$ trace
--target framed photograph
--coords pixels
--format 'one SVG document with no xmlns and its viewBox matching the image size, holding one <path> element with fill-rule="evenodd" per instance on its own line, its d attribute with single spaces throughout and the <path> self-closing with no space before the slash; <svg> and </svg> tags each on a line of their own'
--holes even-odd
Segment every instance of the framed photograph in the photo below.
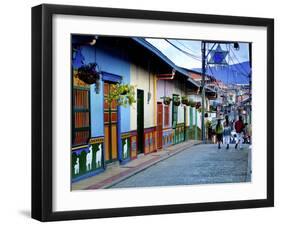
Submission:
<svg viewBox="0 0 281 226">
<path fill-rule="evenodd" d="M 41 221 L 47 221 L 173 213 L 265 207 L 274 206 L 274 19 L 183 13 L 43 4 L 32 8 L 32 217 Z"/>
</svg>

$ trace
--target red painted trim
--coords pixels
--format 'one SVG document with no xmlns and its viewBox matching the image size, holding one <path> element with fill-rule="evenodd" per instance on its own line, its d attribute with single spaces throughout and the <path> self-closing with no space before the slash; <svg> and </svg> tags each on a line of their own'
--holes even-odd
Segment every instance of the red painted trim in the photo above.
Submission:
<svg viewBox="0 0 281 226">
<path fill-rule="evenodd" d="M 144 133 L 151 132 L 155 131 L 156 130 L 156 126 L 153 127 L 145 128 L 144 129 Z"/>
<path fill-rule="evenodd" d="M 137 132 L 135 133 L 131 133 L 130 142 L 131 140 L 131 145 L 130 149 L 131 153 L 131 158 L 132 160 L 137 158 L 138 152 L 137 154 L 138 149 L 137 151 L 138 143 L 138 141 Z M 132 138 L 135 137 L 136 139 L 136 151 L 135 149 L 136 155 L 132 157 Z"/>
</svg>

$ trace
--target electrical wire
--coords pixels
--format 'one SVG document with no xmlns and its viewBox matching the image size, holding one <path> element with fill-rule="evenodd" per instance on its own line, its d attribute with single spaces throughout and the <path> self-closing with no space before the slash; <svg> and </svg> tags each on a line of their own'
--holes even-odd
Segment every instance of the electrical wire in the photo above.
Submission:
<svg viewBox="0 0 281 226">
<path fill-rule="evenodd" d="M 243 71 L 247 74 L 248 74 L 247 70 L 244 68 L 238 59 L 236 55 L 232 49 L 230 49 L 234 57 Z"/>
<path fill-rule="evenodd" d="M 237 63 L 235 63 L 233 59 L 229 54 L 229 57 L 230 61 L 234 64 L 231 66 L 235 66 L 233 67 L 237 69 L 237 73 L 238 71 L 239 73 L 240 74 L 248 78 L 249 78 L 249 75 L 244 73 L 243 70 L 242 72 L 240 68 L 238 68 Z"/>
<path fill-rule="evenodd" d="M 201 58 L 190 53 L 184 50 L 183 50 L 173 43 L 167 39 L 163 39 L 175 48 L 186 55 L 194 59 L 195 60 L 200 61 L 201 63 Z"/>
<path fill-rule="evenodd" d="M 195 51 L 190 48 L 178 40 L 173 40 L 177 42 L 184 47 L 189 50 L 194 54 L 196 54 Z"/>
</svg>

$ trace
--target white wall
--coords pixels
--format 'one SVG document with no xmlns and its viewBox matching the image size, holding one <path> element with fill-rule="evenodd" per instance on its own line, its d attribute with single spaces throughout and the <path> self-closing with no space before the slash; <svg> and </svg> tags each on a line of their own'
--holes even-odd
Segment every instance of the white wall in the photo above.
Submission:
<svg viewBox="0 0 281 226">
<path fill-rule="evenodd" d="M 150 80 L 148 71 L 134 64 L 131 64 L 131 73 L 130 82 L 132 85 L 136 85 L 136 90 L 135 94 L 137 100 L 137 89 L 140 89 L 144 91 L 144 128 L 148 128 L 151 127 L 156 126 L 155 121 L 155 113 L 156 109 L 155 98 L 155 77 L 156 76 L 151 73 L 150 74 Z M 135 103 L 130 107 L 131 115 L 130 113 L 131 130 L 136 130 L 137 128 L 137 104 Z M 148 104 L 148 94 L 149 90 L 151 94 L 151 98 Z"/>
<path fill-rule="evenodd" d="M 193 94 L 188 96 L 190 100 L 194 101 L 195 102 L 201 102 L 202 100 L 202 99 L 201 95 L 197 94 L 199 95 L 195 95 Z"/>
<path fill-rule="evenodd" d="M 197 111 L 197 125 L 201 130 L 201 120 L 202 122 L 201 117 L 201 113 Z"/>
<path fill-rule="evenodd" d="M 190 126 L 190 106 L 187 106 L 186 109 L 186 120 L 187 118 L 186 122 L 186 126 Z"/>
<path fill-rule="evenodd" d="M 30 43 L 31 29 L 30 7 L 43 2 L 59 4 L 87 5 L 108 7 L 131 8 L 137 8 L 151 10 L 178 11 L 196 13 L 227 14 L 231 15 L 261 17 L 275 17 L 276 21 L 275 28 L 275 62 L 281 62 L 281 47 L 280 43 L 281 37 L 281 18 L 279 2 L 275 0 L 259 1 L 257 5 L 255 1 L 238 0 L 227 3 L 223 0 L 204 1 L 200 0 L 194 1 L 179 0 L 169 1 L 157 1 L 145 0 L 139 1 L 119 0 L 51 0 L 41 1 L 33 0 L 25 1 L 15 0 L 13 1 L 3 1 L 1 5 L 1 34 L 0 38 L 1 48 L 1 75 L 2 85 L 0 90 L 1 106 L 10 110 L 0 111 L 1 139 L 1 150 L 3 154 L 5 151 L 13 153 L 13 166 L 2 154 L 1 169 L 1 177 L 0 199 L 1 203 L 1 225 L 42 225 L 36 221 L 30 219 L 30 193 L 31 181 L 30 177 L 31 161 L 31 138 L 30 133 L 31 129 L 30 114 L 31 110 L 30 57 L 31 41 Z M 109 225 L 113 226 L 120 225 L 124 226 L 135 225 L 211 225 L 222 226 L 253 225 L 266 225 L 271 224 L 276 225 L 280 222 L 281 202 L 281 166 L 278 161 L 281 157 L 281 143 L 276 141 L 275 150 L 275 157 L 276 161 L 275 168 L 275 174 L 276 208 L 268 208 L 190 213 L 121 218 L 94 220 L 73 221 L 53 223 L 51 225 Z M 276 64 L 275 76 L 276 92 L 275 101 L 275 115 L 281 115 L 281 107 L 279 103 L 281 98 L 281 90 L 276 88 L 281 82 L 281 72 L 280 64 Z M 276 138 L 281 137 L 281 117 L 275 117 Z M 10 73 L 15 67 L 18 73 Z"/>
</svg>

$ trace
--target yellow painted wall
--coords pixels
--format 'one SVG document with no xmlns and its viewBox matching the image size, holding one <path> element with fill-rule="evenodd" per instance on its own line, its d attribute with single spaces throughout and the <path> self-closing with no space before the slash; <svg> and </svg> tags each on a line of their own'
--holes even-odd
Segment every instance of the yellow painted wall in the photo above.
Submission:
<svg viewBox="0 0 281 226">
<path fill-rule="evenodd" d="M 131 63 L 131 67 L 130 72 L 131 72 L 130 83 L 132 85 L 136 85 L 135 93 L 135 97 L 137 100 L 137 89 L 145 90 L 144 91 L 144 128 L 147 128 L 156 126 L 156 107 L 155 82 L 156 76 L 151 73 L 150 74 L 150 80 L 149 78 L 149 74 L 148 70 L 146 70 L 139 66 Z M 131 130 L 136 130 L 137 128 L 137 104 L 135 103 L 130 109 L 130 120 Z M 149 89 L 151 93 L 151 98 L 149 104 L 148 101 L 148 93 Z M 149 80 L 150 82 L 150 89 L 149 86 Z"/>
</svg>

